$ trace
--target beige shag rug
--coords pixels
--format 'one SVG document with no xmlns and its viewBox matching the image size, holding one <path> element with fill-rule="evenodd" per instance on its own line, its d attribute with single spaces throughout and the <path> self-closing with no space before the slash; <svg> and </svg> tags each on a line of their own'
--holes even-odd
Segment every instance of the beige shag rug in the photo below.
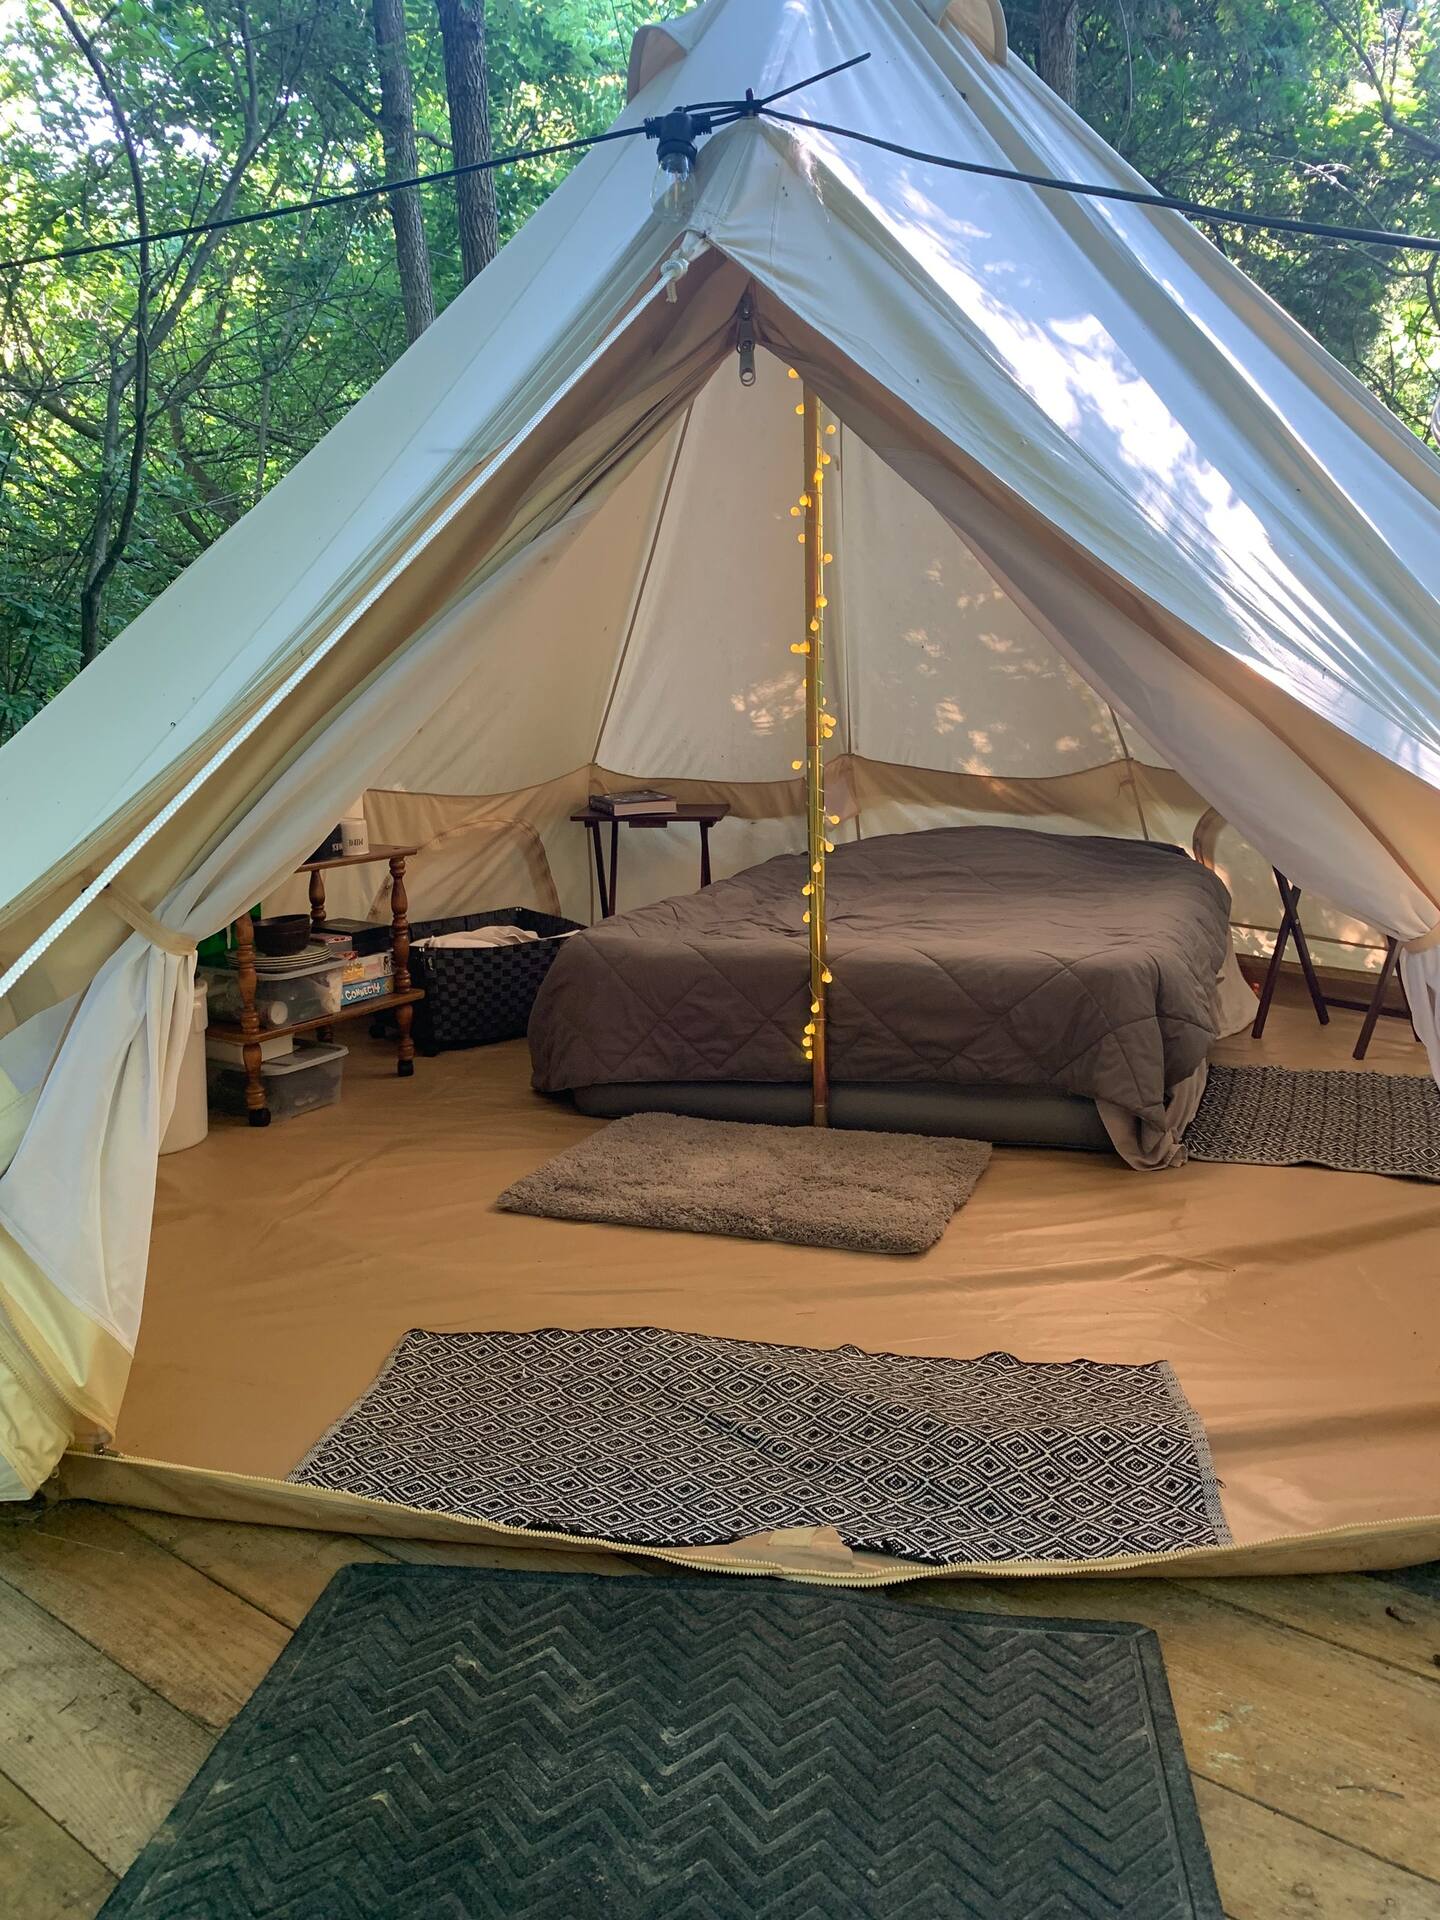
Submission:
<svg viewBox="0 0 1440 1920">
<path fill-rule="evenodd" d="M 932 1247 L 973 1190 L 990 1157 L 990 1145 L 976 1141 L 879 1132 L 772 1126 L 647 1113 L 619 1119 L 505 1190 L 496 1204 L 506 1210 L 548 1217 L 708 1233 L 864 1252 L 917 1253 Z"/>
</svg>

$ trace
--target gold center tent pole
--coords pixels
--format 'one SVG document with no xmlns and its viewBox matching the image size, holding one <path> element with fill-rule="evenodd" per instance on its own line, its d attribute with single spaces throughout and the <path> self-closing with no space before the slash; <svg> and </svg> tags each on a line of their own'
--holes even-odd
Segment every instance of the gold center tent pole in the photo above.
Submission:
<svg viewBox="0 0 1440 1920">
<path fill-rule="evenodd" d="M 805 919 L 809 931 L 810 1015 L 804 1034 L 805 1054 L 812 1067 L 812 1124 L 826 1127 L 829 1123 L 826 991 L 831 979 L 826 952 L 826 854 L 831 851 L 825 809 L 823 750 L 836 725 L 827 705 L 824 680 L 825 551 L 823 498 L 825 469 L 831 462 L 823 447 L 825 433 L 818 398 L 807 389 L 797 412 L 803 412 L 805 485 L 798 502 L 804 516 L 805 638 L 791 649 L 804 656 L 806 741 L 805 774 L 808 863 Z"/>
</svg>

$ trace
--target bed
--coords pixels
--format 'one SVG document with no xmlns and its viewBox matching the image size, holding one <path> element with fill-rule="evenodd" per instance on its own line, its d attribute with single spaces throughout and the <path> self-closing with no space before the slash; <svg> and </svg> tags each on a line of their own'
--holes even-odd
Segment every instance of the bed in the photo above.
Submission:
<svg viewBox="0 0 1440 1920">
<path fill-rule="evenodd" d="M 1203 1091 L 1206 1056 L 1219 1031 L 1219 984 L 1231 959 L 1228 891 L 1209 870 L 1170 845 L 978 825 L 880 837 L 839 846 L 828 862 L 829 1061 L 835 1124 L 965 1133 L 1005 1142 L 1115 1149 L 1134 1167 L 1160 1168 L 1183 1160 L 1182 1135 Z M 538 995 L 529 1030 L 535 1088 L 572 1095 L 585 1112 L 614 1115 L 653 1107 L 712 1116 L 802 1122 L 808 1115 L 808 1070 L 799 1045 L 809 1006 L 805 929 L 801 922 L 805 856 L 786 854 L 703 889 L 603 921 L 566 942 Z"/>
</svg>

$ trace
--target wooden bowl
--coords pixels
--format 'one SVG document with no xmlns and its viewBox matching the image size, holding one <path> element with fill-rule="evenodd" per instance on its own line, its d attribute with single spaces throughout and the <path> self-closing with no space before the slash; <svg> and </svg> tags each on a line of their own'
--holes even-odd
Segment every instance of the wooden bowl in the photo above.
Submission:
<svg viewBox="0 0 1440 1920">
<path fill-rule="evenodd" d="M 301 952 L 309 942 L 311 925 L 309 914 L 301 913 L 259 920 L 254 927 L 255 946 L 259 952 L 271 957 L 289 956 Z"/>
</svg>

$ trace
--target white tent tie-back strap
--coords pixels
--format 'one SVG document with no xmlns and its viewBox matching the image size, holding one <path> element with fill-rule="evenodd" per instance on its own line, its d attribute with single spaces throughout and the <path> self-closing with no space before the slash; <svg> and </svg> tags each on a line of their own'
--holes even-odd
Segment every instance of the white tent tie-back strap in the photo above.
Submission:
<svg viewBox="0 0 1440 1920">
<path fill-rule="evenodd" d="M 188 958 L 198 950 L 195 939 L 162 923 L 132 895 L 112 881 L 101 891 L 100 899 L 128 925 L 157 948 L 179 958 Z"/>
<path fill-rule="evenodd" d="M 1406 954 L 1419 954 L 1440 947 L 1440 920 L 1427 931 L 1414 938 L 1401 942 L 1401 953 Z"/>
</svg>

